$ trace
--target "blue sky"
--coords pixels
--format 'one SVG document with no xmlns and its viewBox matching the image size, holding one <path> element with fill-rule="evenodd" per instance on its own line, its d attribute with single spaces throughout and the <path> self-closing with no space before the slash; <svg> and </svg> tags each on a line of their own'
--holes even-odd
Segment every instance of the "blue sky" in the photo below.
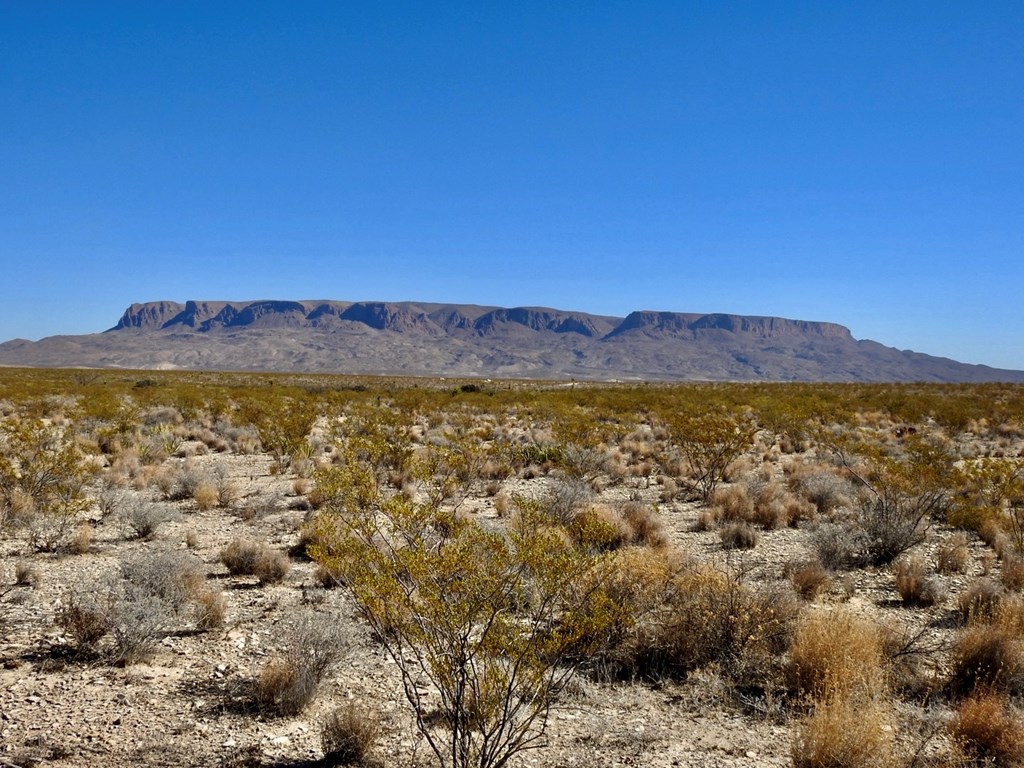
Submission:
<svg viewBox="0 0 1024 768">
<path fill-rule="evenodd" d="M 102 331 L 134 300 L 305 298 L 412 300 L 547 306 L 623 315 L 635 309 L 762 314 L 843 323 L 859 338 L 999 367 L 1024 368 L 1024 4 L 1017 2 L 466 2 L 94 2 L 0 1 L 0 339 Z"/>
</svg>

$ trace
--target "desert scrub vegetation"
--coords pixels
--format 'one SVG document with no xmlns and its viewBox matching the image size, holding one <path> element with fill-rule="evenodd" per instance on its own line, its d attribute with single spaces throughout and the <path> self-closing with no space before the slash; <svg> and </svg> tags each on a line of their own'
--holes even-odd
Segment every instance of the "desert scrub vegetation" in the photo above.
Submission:
<svg viewBox="0 0 1024 768">
<path fill-rule="evenodd" d="M 379 471 L 350 452 L 346 463 L 332 471 L 333 490 L 320 512 L 328 547 L 314 546 L 311 554 L 339 576 L 389 657 L 396 663 L 419 732 L 440 764 L 447 766 L 501 766 L 519 752 L 541 746 L 549 709 L 584 657 L 589 641 L 604 635 L 616 616 L 593 603 L 597 592 L 590 577 L 597 565 L 596 556 L 570 546 L 533 504 L 520 501 L 515 525 L 502 532 L 464 518 L 443 503 L 453 496 L 446 470 L 430 478 L 413 467 L 429 488 L 418 502 L 404 494 L 390 492 L 376 481 Z M 419 679 L 428 679 L 440 698 L 427 700 Z"/>
<path fill-rule="evenodd" d="M 87 461 L 66 429 L 40 419 L 11 417 L 0 421 L 0 529 L 11 524 L 26 531 L 32 546 L 37 549 L 51 552 L 68 546 L 75 530 L 78 516 L 88 508 L 90 502 L 85 492 L 86 483 L 94 473 L 93 465 Z"/>
<path fill-rule="evenodd" d="M 2 663 L 42 671 L 66 662 L 176 662 L 193 675 L 181 687 L 210 702 L 219 684 L 207 656 L 222 656 L 239 701 L 202 710 L 214 729 L 238 713 L 288 719 L 301 709 L 317 720 L 334 707 L 302 665 L 314 655 L 289 639 L 300 606 L 359 605 L 358 644 L 338 648 L 361 654 L 358 673 L 332 661 L 320 678 L 371 709 L 341 708 L 322 746 L 340 764 L 375 742 L 388 762 L 399 742 L 414 742 L 442 765 L 491 764 L 552 741 L 614 759 L 625 740 L 580 732 L 584 720 L 618 694 L 643 702 L 668 719 L 689 706 L 724 707 L 755 733 L 767 722 L 790 727 L 794 738 L 770 758 L 803 766 L 912 764 L 915 727 L 932 724 L 934 765 L 1012 764 L 1014 753 L 987 723 L 1011 734 L 1019 719 L 1022 562 L 1020 468 L 1024 426 L 1023 388 L 847 385 L 554 385 L 544 382 L 483 382 L 127 371 L 73 372 L 0 370 L 0 423 L 52 435 L 49 451 L 70 455 L 77 495 L 53 555 L 21 520 L 52 503 L 18 485 L 34 454 L 5 446 L 3 556 L 40 574 L 36 589 L 17 587 L 9 566 L 0 587 L 0 612 L 17 648 Z M 184 538 L 201 576 L 182 596 L 158 589 L 121 564 Z M 378 708 L 357 678 L 370 668 L 374 686 L 407 694 L 407 713 L 381 706 L 381 729 L 372 734 Z M 672 736 L 635 737 L 629 759 L 643 761 L 655 746 L 672 751 Z M 285 550 L 297 555 L 285 585 L 265 590 L 289 564 Z M 413 734 L 418 717 L 443 759 Z M 371 648 L 398 663 L 367 665 Z M 583 710 L 583 717 L 551 717 L 560 706 Z M 27 644 L 31 623 L 47 625 Z M 200 633 L 229 619 L 224 633 Z M 288 424 L 271 424 L 280 407 Z"/>
<path fill-rule="evenodd" d="M 253 697 L 257 706 L 280 716 L 291 716 L 299 713 L 313 700 L 322 681 L 345 654 L 348 640 L 341 630 L 337 616 L 316 616 L 306 613 L 284 631 L 284 638 L 281 649 L 265 663 L 253 684 Z"/>
<path fill-rule="evenodd" d="M 220 626 L 224 613 L 223 601 L 218 591 L 206 584 L 205 575 L 198 561 L 191 556 L 169 550 L 158 550 L 139 554 L 122 561 L 117 568 L 69 589 L 56 618 L 57 624 L 68 636 L 80 653 L 98 654 L 100 641 L 109 636 L 113 642 L 103 653 L 112 661 L 128 664 L 145 660 L 151 656 L 159 639 L 168 633 L 179 629 L 190 619 L 193 626 L 203 630 Z"/>
<path fill-rule="evenodd" d="M 220 560 L 225 566 L 230 574 L 236 576 L 256 576 L 261 584 L 278 583 L 284 579 L 290 568 L 290 561 L 285 553 L 261 542 L 235 538 L 220 551 Z"/>
</svg>

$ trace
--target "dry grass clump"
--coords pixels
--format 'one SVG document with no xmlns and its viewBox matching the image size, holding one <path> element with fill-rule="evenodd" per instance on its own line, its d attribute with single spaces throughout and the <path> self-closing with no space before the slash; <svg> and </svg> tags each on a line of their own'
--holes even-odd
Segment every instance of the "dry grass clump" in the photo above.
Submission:
<svg viewBox="0 0 1024 768">
<path fill-rule="evenodd" d="M 796 525 L 803 520 L 812 519 L 816 513 L 816 507 L 810 502 L 794 495 L 779 483 L 774 480 L 760 483 L 754 496 L 752 513 L 749 521 L 769 530 Z"/>
<path fill-rule="evenodd" d="M 784 570 L 784 576 L 789 579 L 795 591 L 805 600 L 813 600 L 829 589 L 832 582 L 831 573 L 817 560 L 811 560 L 788 564 Z"/>
<path fill-rule="evenodd" d="M 381 730 L 379 717 L 354 702 L 350 702 L 346 705 L 336 708 L 327 715 L 321 727 L 321 744 L 324 755 L 323 762 L 329 766 L 348 766 L 362 764 L 368 756 Z"/>
<path fill-rule="evenodd" d="M 896 587 L 905 606 L 928 607 L 940 602 L 944 598 L 945 593 L 940 581 L 931 571 L 926 561 L 918 556 L 911 556 L 902 559 L 897 563 L 895 577 Z"/>
<path fill-rule="evenodd" d="M 939 573 L 946 574 L 963 573 L 966 569 L 969 556 L 969 542 L 966 533 L 959 532 L 939 546 L 937 553 L 937 569 Z"/>
<path fill-rule="evenodd" d="M 1000 580 L 1003 585 L 1008 589 L 1014 591 L 1021 591 L 1024 586 L 1024 557 L 1016 553 L 1004 556 L 1001 561 Z"/>
<path fill-rule="evenodd" d="M 1005 595 L 1005 591 L 999 584 L 988 578 L 980 578 L 973 581 L 960 595 L 957 602 L 957 610 L 961 623 L 966 624 L 977 622 L 992 621 Z"/>
<path fill-rule="evenodd" d="M 81 522 L 77 527 L 68 544 L 68 551 L 73 554 L 85 554 L 89 552 L 92 544 L 93 529 L 91 523 L 87 522 Z"/>
<path fill-rule="evenodd" d="M 1019 713 L 1012 708 L 1005 696 L 992 693 L 982 693 L 970 697 L 961 702 L 947 730 L 958 752 L 972 764 L 1007 767 L 1024 765 L 1024 724 Z"/>
<path fill-rule="evenodd" d="M 716 489 L 711 501 L 711 511 L 717 520 L 732 522 L 746 522 L 752 520 L 754 509 L 754 503 L 746 485 L 740 484 L 734 484 L 729 486 L 721 486 Z"/>
<path fill-rule="evenodd" d="M 18 561 L 15 565 L 14 585 L 21 587 L 27 587 L 34 588 L 38 586 L 41 580 L 41 573 L 35 566 L 25 561 Z"/>
<path fill-rule="evenodd" d="M 192 497 L 199 511 L 207 511 L 216 508 L 220 502 L 220 497 L 217 486 L 213 483 L 208 481 L 203 481 L 196 486 L 192 493 Z"/>
<path fill-rule="evenodd" d="M 790 689 L 796 693 L 810 695 L 820 698 L 839 694 L 846 695 L 856 691 L 880 692 L 885 688 L 883 634 L 876 623 L 848 609 L 841 608 L 833 610 L 818 609 L 807 614 L 797 627 L 790 650 L 790 658 L 787 674 Z"/>
<path fill-rule="evenodd" d="M 632 531 L 632 543 L 658 548 L 667 546 L 667 539 L 664 524 L 654 506 L 637 501 L 629 501 L 622 505 L 620 512 Z"/>
<path fill-rule="evenodd" d="M 199 591 L 194 598 L 194 612 L 197 628 L 204 630 L 211 630 L 223 626 L 227 611 L 227 602 L 221 590 L 207 587 Z"/>
<path fill-rule="evenodd" d="M 260 672 L 254 684 L 253 696 L 257 706 L 283 716 L 291 716 L 299 713 L 312 701 L 321 682 L 347 649 L 347 644 L 339 632 L 336 617 L 305 615 L 286 633 L 281 651 L 269 660 Z"/>
<path fill-rule="evenodd" d="M 798 726 L 791 751 L 793 768 L 894 768 L 900 764 L 894 752 L 894 739 L 890 713 L 883 702 L 877 698 L 866 700 L 835 695 L 817 702 L 811 715 Z"/>
<path fill-rule="evenodd" d="M 757 532 L 752 526 L 747 523 L 741 522 L 732 522 L 722 527 L 720 531 L 720 537 L 723 547 L 727 549 L 752 549 L 757 545 L 759 538 Z"/>
<path fill-rule="evenodd" d="M 756 589 L 743 583 L 742 574 L 724 569 L 691 564 L 667 551 L 632 548 L 622 551 L 604 585 L 605 595 L 622 609 L 624 617 L 619 634 L 610 639 L 600 662 L 617 677 L 646 679 L 679 678 L 696 669 L 717 663 L 733 679 L 764 684 L 774 676 L 780 659 L 788 644 L 799 607 L 794 594 L 773 584 Z"/>
<path fill-rule="evenodd" d="M 962 630 L 954 645 L 951 657 L 948 688 L 953 697 L 969 696 L 977 692 L 998 691 L 1018 695 L 1024 691 L 1024 641 L 1019 632 L 1003 623 L 972 625 Z"/>
<path fill-rule="evenodd" d="M 257 577 L 262 584 L 281 582 L 290 568 L 290 562 L 285 554 L 264 543 L 236 538 L 221 550 L 220 559 L 232 575 L 252 575 Z"/>
</svg>

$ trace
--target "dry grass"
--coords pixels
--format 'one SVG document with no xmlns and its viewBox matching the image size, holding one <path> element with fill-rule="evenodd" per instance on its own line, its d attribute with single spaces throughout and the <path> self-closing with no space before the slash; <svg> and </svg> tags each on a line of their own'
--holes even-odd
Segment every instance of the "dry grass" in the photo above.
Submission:
<svg viewBox="0 0 1024 768">
<path fill-rule="evenodd" d="M 865 691 L 876 695 L 887 687 L 884 663 L 883 635 L 876 623 L 848 609 L 841 608 L 833 610 L 820 609 L 811 611 L 799 624 L 794 635 L 787 674 L 790 689 L 799 694 L 811 695 L 819 698 Z"/>
<path fill-rule="evenodd" d="M 361 764 L 366 760 L 381 730 L 379 717 L 353 702 L 337 708 L 328 714 L 321 727 L 321 744 L 324 754 L 324 763 L 329 766 L 347 766 Z"/>
<path fill-rule="evenodd" d="M 934 605 L 944 599 L 944 591 L 940 581 L 930 570 L 925 560 L 917 556 L 910 556 L 900 560 L 896 566 L 895 581 L 897 589 L 905 606 L 925 607 Z"/>
<path fill-rule="evenodd" d="M 812 714 L 798 726 L 791 751 L 794 768 L 894 768 L 899 765 L 894 750 L 894 740 L 890 714 L 885 703 L 877 699 L 849 698 L 836 694 L 818 702 Z"/>
<path fill-rule="evenodd" d="M 937 550 L 937 569 L 939 573 L 946 574 L 963 573 L 966 569 L 969 556 L 969 542 L 966 534 L 959 532 L 947 541 L 942 543 Z"/>
<path fill-rule="evenodd" d="M 222 592 L 212 588 L 205 588 L 198 592 L 194 600 L 196 625 L 199 629 L 208 631 L 223 626 L 227 611 L 227 602 Z"/>
<path fill-rule="evenodd" d="M 1005 696 L 989 693 L 982 693 L 968 698 L 961 702 L 949 726 L 949 734 L 957 749 L 971 764 L 1007 767 L 1024 765 L 1024 724 L 1019 713 L 1012 708 Z"/>
<path fill-rule="evenodd" d="M 290 568 L 290 562 L 284 553 L 266 544 L 249 540 L 234 539 L 220 551 L 220 559 L 232 575 L 254 575 L 264 584 L 277 583 L 283 580 Z"/>
<path fill-rule="evenodd" d="M 979 578 L 972 582 L 960 595 L 957 602 L 957 611 L 962 624 L 969 624 L 977 622 L 992 621 L 1004 597 L 1005 593 L 1001 586 L 988 578 Z"/>
<path fill-rule="evenodd" d="M 952 650 L 948 686 L 951 696 L 964 697 L 980 692 L 998 691 L 1017 695 L 1024 692 L 1024 641 L 1018 632 L 1003 624 L 979 624 L 963 629 Z"/>
<path fill-rule="evenodd" d="M 192 492 L 192 497 L 200 511 L 207 511 L 216 508 L 220 502 L 220 496 L 217 488 L 214 484 L 207 482 L 201 482 Z"/>
<path fill-rule="evenodd" d="M 260 672 L 254 684 L 253 696 L 257 706 L 283 716 L 291 716 L 299 713 L 313 700 L 320 684 L 345 652 L 347 645 L 339 632 L 337 618 L 328 616 L 314 616 L 310 614 L 302 616 L 287 632 L 280 653 L 270 659 Z"/>
<path fill-rule="evenodd" d="M 631 539 L 632 543 L 658 548 L 667 546 L 667 537 L 662 519 L 653 505 L 635 501 L 629 501 L 622 505 L 620 513 L 632 531 Z"/>
<path fill-rule="evenodd" d="M 720 539 L 724 548 L 729 549 L 752 549 L 757 545 L 759 538 L 757 531 L 748 523 L 740 522 L 733 522 L 727 524 L 720 529 Z"/>
<path fill-rule="evenodd" d="M 77 528 L 68 545 L 69 552 L 73 554 L 85 554 L 89 552 L 91 548 L 93 535 L 93 530 L 92 525 L 88 522 L 83 522 Z"/>
<path fill-rule="evenodd" d="M 1008 589 L 1014 591 L 1021 591 L 1024 586 L 1024 557 L 1015 553 L 1006 555 L 1001 561 L 1000 582 Z"/>
<path fill-rule="evenodd" d="M 828 590 L 832 582 L 832 577 L 829 571 L 817 560 L 813 560 L 787 565 L 784 575 L 788 578 L 797 593 L 805 600 L 813 600 Z"/>
</svg>

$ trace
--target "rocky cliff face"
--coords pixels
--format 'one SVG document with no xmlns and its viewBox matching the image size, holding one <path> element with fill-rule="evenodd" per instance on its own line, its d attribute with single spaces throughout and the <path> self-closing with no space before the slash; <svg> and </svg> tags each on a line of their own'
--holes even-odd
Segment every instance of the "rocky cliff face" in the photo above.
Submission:
<svg viewBox="0 0 1024 768">
<path fill-rule="evenodd" d="M 771 317 L 643 311 L 633 312 L 623 318 L 537 307 L 496 307 L 412 302 L 268 301 L 164 301 L 130 305 L 114 328 L 100 334 L 52 337 L 35 342 L 20 340 L 0 344 L 0 364 L 21 365 L 260 370 L 428 375 L 655 380 L 872 381 L 1024 381 L 1024 372 L 999 370 L 890 348 L 873 341 L 857 341 L 843 325 Z"/>
</svg>

